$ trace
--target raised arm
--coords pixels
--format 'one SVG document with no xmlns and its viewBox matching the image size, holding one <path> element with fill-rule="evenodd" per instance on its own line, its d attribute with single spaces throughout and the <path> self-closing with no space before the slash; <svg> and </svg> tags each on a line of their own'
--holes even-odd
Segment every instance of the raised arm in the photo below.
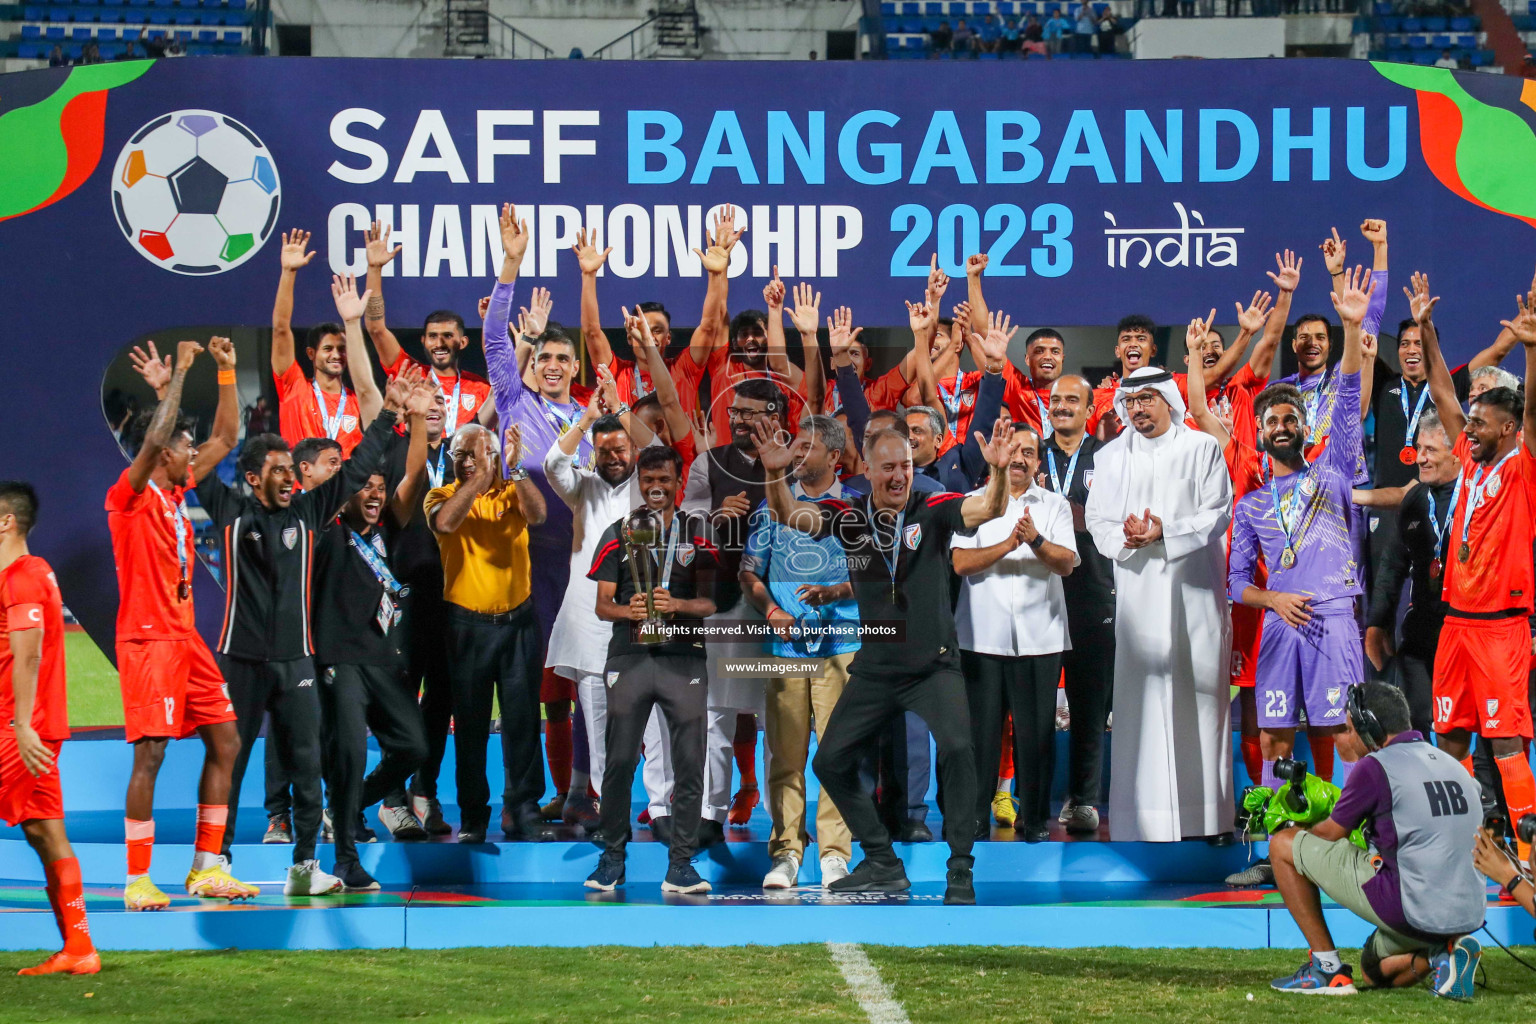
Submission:
<svg viewBox="0 0 1536 1024">
<path fill-rule="evenodd" d="M 1512 321 L 1502 321 L 1501 325 L 1512 333 L 1525 349 L 1524 401 L 1522 443 L 1530 453 L 1536 449 L 1536 413 L 1536 355 L 1536 285 L 1525 297 L 1517 296 L 1518 313 Z"/>
<path fill-rule="evenodd" d="M 985 323 L 988 317 L 988 307 L 983 296 L 982 277 L 989 263 L 988 254 L 972 254 L 966 260 L 967 292 L 967 299 L 974 322 Z"/>
<path fill-rule="evenodd" d="M 707 249 L 695 251 L 707 276 L 706 292 L 699 325 L 691 335 L 689 349 L 692 360 L 699 367 L 705 367 L 713 349 L 728 341 L 728 273 L 731 254 L 745 228 L 738 230 L 734 227 L 735 207 L 728 206 L 717 216 L 713 236 L 706 233 Z"/>
<path fill-rule="evenodd" d="M 456 487 L 453 493 L 428 515 L 428 526 L 436 534 L 452 534 L 463 523 L 477 498 L 502 482 L 501 473 L 501 459 L 492 446 L 489 433 L 478 433 L 469 441 L 473 447 L 474 472 Z"/>
<path fill-rule="evenodd" d="M 804 360 L 804 387 L 808 409 L 814 414 L 820 414 L 826 407 L 826 376 L 818 336 L 820 293 L 813 290 L 809 284 L 802 282 L 794 287 L 792 292 L 793 304 L 790 308 L 790 317 L 799 334 Z"/>
<path fill-rule="evenodd" d="M 1004 312 L 988 313 L 985 334 L 971 332 L 969 340 L 976 361 L 984 372 L 978 388 L 972 421 L 983 424 L 997 419 L 1001 412 L 1006 384 L 1003 375 L 1007 365 L 1007 348 L 1018 329 Z M 982 449 L 983 436 L 974 432 L 963 440 L 959 457 L 963 474 L 968 482 L 980 479 L 987 465 Z"/>
<path fill-rule="evenodd" d="M 1409 299 L 1411 313 L 1420 330 L 1421 342 L 1424 354 L 1430 398 L 1449 438 L 1454 439 L 1459 436 L 1465 426 L 1465 416 L 1451 375 L 1438 342 L 1438 334 L 1432 320 L 1433 311 L 1440 297 L 1430 295 L 1428 276 L 1416 271 L 1411 278 L 1412 289 L 1404 288 L 1404 293 Z"/>
<path fill-rule="evenodd" d="M 851 308 L 844 306 L 835 310 L 834 315 L 828 318 L 829 341 L 832 353 L 832 361 L 850 437 L 853 441 L 855 454 L 861 448 L 870 415 L 870 407 L 862 384 L 852 364 L 850 353 L 852 343 L 859 338 L 863 328 L 852 328 Z"/>
<path fill-rule="evenodd" d="M 185 379 L 198 353 L 204 350 L 196 341 L 185 340 L 178 343 L 175 366 L 169 385 L 148 427 L 140 449 L 129 468 L 128 482 L 135 493 L 141 493 L 150 480 L 161 453 L 169 446 L 178 416 Z M 179 485 L 183 481 L 172 481 Z"/>
<path fill-rule="evenodd" d="M 240 419 L 240 405 L 235 373 L 236 361 L 234 346 L 228 338 L 215 336 L 210 339 L 208 350 L 214 358 L 218 373 L 218 402 L 209 438 L 199 446 L 198 457 L 193 464 L 193 479 L 199 483 L 212 474 L 217 466 L 237 445 Z"/>
<path fill-rule="evenodd" d="M 529 231 L 526 221 L 517 221 L 515 207 L 504 203 L 499 220 L 504 256 L 497 280 L 484 313 L 483 343 L 489 380 L 502 401 L 509 401 L 522 385 L 517 351 L 510 336 L 509 327 L 515 282 L 528 245 Z M 491 407 L 494 403 L 485 403 L 482 412 Z"/>
<path fill-rule="evenodd" d="M 1186 335 L 1186 344 L 1189 357 L 1186 385 L 1190 418 L 1194 420 L 1200 430 L 1215 437 L 1224 450 L 1232 437 L 1229 432 L 1209 407 L 1201 350 L 1205 339 L 1208 335 L 1210 321 L 1197 318 L 1190 322 Z M 1214 319 L 1215 310 L 1211 309 L 1211 319 Z"/>
<path fill-rule="evenodd" d="M 405 412 L 408 424 L 408 443 L 404 475 L 391 496 L 389 509 L 392 520 L 397 527 L 405 527 L 422 507 L 428 446 L 425 417 L 436 401 L 437 387 L 419 370 L 409 366 L 402 368 L 400 376 L 408 376 L 411 384 L 405 400 Z"/>
<path fill-rule="evenodd" d="M 648 320 L 637 308 L 632 318 L 627 309 L 623 310 L 628 336 L 635 351 L 636 361 L 645 363 L 670 434 L 674 439 L 686 438 L 692 430 L 692 424 L 681 403 L 675 381 L 665 362 L 664 356 L 652 333 Z M 651 433 L 638 418 L 627 412 L 624 421 L 627 429 L 639 444 L 645 444 L 636 429 L 631 429 L 631 422 L 646 433 Z"/>
<path fill-rule="evenodd" d="M 347 365 L 358 401 L 362 428 L 366 429 L 375 419 L 383 404 L 383 398 L 374 376 L 372 365 L 363 342 L 361 321 L 371 296 L 366 289 L 360 297 L 356 291 L 356 283 L 353 274 L 333 275 L 331 290 L 338 314 L 344 325 L 346 344 L 345 348 Z"/>
<path fill-rule="evenodd" d="M 823 520 L 820 506 L 795 499 L 787 482 L 794 455 L 781 438 L 774 437 L 760 419 L 752 422 L 753 437 L 765 477 L 765 497 L 770 514 L 779 523 L 814 537 L 820 537 L 823 532 Z"/>
<path fill-rule="evenodd" d="M 549 322 L 553 302 L 548 288 L 537 286 L 530 291 L 529 306 L 519 308 L 518 325 L 514 333 L 518 367 L 523 382 L 530 390 L 538 391 L 538 384 L 534 370 L 533 361 L 537 340 L 544 332 Z"/>
<path fill-rule="evenodd" d="M 612 348 L 601 326 L 601 317 L 597 291 L 597 276 L 612 250 L 611 246 L 599 251 L 595 245 L 595 235 L 590 237 L 585 228 L 579 228 L 572 252 L 576 255 L 581 274 L 580 301 L 580 331 L 590 365 L 609 365 L 613 358 Z"/>
<path fill-rule="evenodd" d="M 367 263 L 366 288 L 367 300 L 365 305 L 364 320 L 367 332 L 383 367 L 387 370 L 399 360 L 402 350 L 393 332 L 387 327 L 382 285 L 382 272 L 384 267 L 394 260 L 401 250 L 401 246 L 390 247 L 391 225 L 374 220 L 367 234 L 366 255 Z"/>
<path fill-rule="evenodd" d="M 147 342 L 148 351 L 136 344 L 129 353 L 130 363 L 135 372 L 139 374 L 154 392 L 157 402 L 165 398 L 172 373 L 172 356 L 168 354 L 161 358 L 152 339 Z"/>
<path fill-rule="evenodd" d="M 280 377 L 295 363 L 295 340 L 291 325 L 294 297 L 294 287 L 297 270 L 307 265 L 315 257 L 315 252 L 306 250 L 311 236 L 309 232 L 296 229 L 282 235 L 283 242 L 280 252 L 280 277 L 272 314 L 271 366 L 275 376 Z"/>
<path fill-rule="evenodd" d="M 914 370 L 914 382 L 919 394 L 919 403 L 934 409 L 947 426 L 947 412 L 939 395 L 933 365 L 927 354 L 937 328 L 938 309 L 925 303 L 916 305 L 906 302 L 910 326 L 913 336 L 912 354 Z"/>
<path fill-rule="evenodd" d="M 1503 328 L 1490 346 L 1480 351 L 1468 364 L 1468 370 L 1475 370 L 1484 366 L 1499 366 L 1508 355 L 1518 340 L 1509 329 Z M 1529 291 L 1536 292 L 1536 275 L 1533 276 Z"/>
<path fill-rule="evenodd" d="M 1340 277 L 1341 286 L 1332 291 L 1330 296 L 1342 323 L 1344 336 L 1344 347 L 1338 370 L 1344 375 L 1361 373 L 1364 347 L 1362 325 L 1374 287 L 1368 272 L 1358 266 L 1351 271 L 1347 271 Z"/>
<path fill-rule="evenodd" d="M 1007 472 L 1012 431 L 1010 426 L 999 417 L 993 424 L 990 442 L 977 438 L 986 462 L 993 470 L 982 493 L 970 495 L 963 499 L 960 511 L 966 528 L 973 528 L 998 517 L 1006 510 L 1008 501 Z"/>
<path fill-rule="evenodd" d="M 767 365 L 770 371 L 797 391 L 803 390 L 804 372 L 789 359 L 783 321 L 786 289 L 778 273 L 778 267 L 774 264 L 771 278 L 763 292 L 767 315 L 766 338 L 765 344 Z"/>
<path fill-rule="evenodd" d="M 1300 271 L 1303 260 L 1287 249 L 1281 254 L 1276 254 L 1277 272 L 1266 272 L 1277 287 L 1277 297 L 1273 308 L 1268 315 L 1260 340 L 1254 347 L 1249 360 L 1249 367 L 1255 376 L 1266 379 L 1270 376 L 1277 348 L 1287 326 L 1295 291 L 1299 283 Z"/>
</svg>

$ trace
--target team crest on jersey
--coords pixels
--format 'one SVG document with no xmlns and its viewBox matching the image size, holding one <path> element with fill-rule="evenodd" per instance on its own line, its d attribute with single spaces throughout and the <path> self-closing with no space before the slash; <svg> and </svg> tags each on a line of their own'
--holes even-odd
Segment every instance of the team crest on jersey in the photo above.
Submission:
<svg viewBox="0 0 1536 1024">
<path fill-rule="evenodd" d="M 1499 699 L 1488 699 L 1485 703 L 1487 714 L 1490 718 L 1497 714 L 1499 706 Z"/>
<path fill-rule="evenodd" d="M 1341 696 L 1341 687 L 1329 687 L 1325 693 L 1330 704 L 1336 704 Z"/>
<path fill-rule="evenodd" d="M 348 415 L 343 417 L 342 424 L 342 432 L 347 433 L 356 431 L 358 426 L 358 419 L 356 416 Z"/>
<path fill-rule="evenodd" d="M 294 548 L 298 538 L 298 531 L 297 527 L 289 527 L 284 529 L 281 535 L 284 546 L 290 550 Z"/>
<path fill-rule="evenodd" d="M 1490 477 L 1486 486 L 1486 493 L 1488 497 L 1493 498 L 1497 496 L 1501 487 L 1500 475 L 1496 473 Z"/>
<path fill-rule="evenodd" d="M 1085 488 L 1091 488 L 1094 476 L 1094 472 L 1091 468 L 1084 471 L 1083 478 Z"/>
<path fill-rule="evenodd" d="M 903 539 L 906 547 L 910 550 L 914 551 L 917 549 L 922 537 L 922 524 L 913 524 L 905 527 L 903 531 Z"/>
<path fill-rule="evenodd" d="M 676 552 L 676 558 L 677 564 L 686 567 L 690 565 L 693 560 L 695 552 L 695 546 L 691 544 L 679 545 Z"/>
<path fill-rule="evenodd" d="M 476 401 L 476 397 L 472 394 L 462 394 L 460 400 L 462 409 L 467 412 L 473 411 Z"/>
<path fill-rule="evenodd" d="M 971 408 L 975 405 L 976 396 L 974 392 L 966 392 L 961 397 L 961 407 L 967 409 Z"/>
<path fill-rule="evenodd" d="M 615 671 L 608 671 L 606 674 L 606 684 L 608 688 L 612 688 L 617 682 L 619 678 L 619 672 Z"/>
</svg>

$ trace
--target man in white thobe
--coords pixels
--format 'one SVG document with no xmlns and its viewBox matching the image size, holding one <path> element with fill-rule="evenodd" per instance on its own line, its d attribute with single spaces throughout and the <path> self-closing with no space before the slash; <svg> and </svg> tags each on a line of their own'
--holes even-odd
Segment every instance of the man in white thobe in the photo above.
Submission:
<svg viewBox="0 0 1536 1024">
<path fill-rule="evenodd" d="M 1219 445 L 1212 437 L 1184 426 L 1186 408 L 1170 372 L 1147 366 L 1124 377 L 1115 396 L 1115 410 L 1128 429 L 1096 454 L 1096 480 L 1086 504 L 1086 524 L 1100 553 L 1113 561 L 1117 604 L 1109 826 L 1112 840 L 1172 842 L 1195 837 L 1230 840 L 1234 814 L 1228 682 L 1231 629 L 1225 590 L 1225 534 L 1232 506 L 1231 484 Z"/>
<path fill-rule="evenodd" d="M 550 447 L 543 464 L 552 489 L 573 511 L 575 540 L 569 581 L 549 639 L 546 663 L 557 675 L 574 680 L 588 731 L 591 762 L 591 784 L 600 797 L 605 762 L 606 694 L 603 674 L 612 625 L 598 619 L 594 611 L 597 585 L 587 574 L 604 531 L 642 502 L 634 472 L 637 449 L 620 417 L 600 415 L 596 394 L 580 421 Z M 670 737 L 659 708 L 654 708 L 644 734 L 645 761 L 643 778 L 649 801 L 652 830 L 662 839 L 670 822 L 672 785 Z M 578 465 L 579 440 L 590 431 L 593 448 L 593 468 Z M 649 444 L 661 443 L 652 435 Z"/>
</svg>

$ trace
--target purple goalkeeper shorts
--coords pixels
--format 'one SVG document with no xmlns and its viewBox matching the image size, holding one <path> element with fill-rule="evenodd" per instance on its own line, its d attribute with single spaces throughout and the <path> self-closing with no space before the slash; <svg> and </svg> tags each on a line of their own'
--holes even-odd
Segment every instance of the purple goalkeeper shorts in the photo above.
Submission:
<svg viewBox="0 0 1536 1024">
<path fill-rule="evenodd" d="M 1344 726 L 1347 690 L 1363 679 L 1363 648 L 1358 623 L 1346 603 L 1343 614 L 1319 614 L 1314 606 L 1314 616 L 1301 630 L 1288 626 L 1274 611 L 1266 612 L 1255 675 L 1255 693 L 1258 728 L 1279 729 L 1299 726 L 1302 707 L 1311 728 Z"/>
</svg>

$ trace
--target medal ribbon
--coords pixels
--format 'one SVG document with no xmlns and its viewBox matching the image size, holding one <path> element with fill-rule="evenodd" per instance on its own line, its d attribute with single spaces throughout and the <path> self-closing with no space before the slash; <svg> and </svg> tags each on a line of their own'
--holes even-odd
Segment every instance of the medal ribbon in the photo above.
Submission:
<svg viewBox="0 0 1536 1024">
<path fill-rule="evenodd" d="M 1048 404 L 1040 398 L 1038 390 L 1034 386 L 1032 380 L 1027 384 L 1037 406 L 1041 421 L 1041 434 L 1043 438 L 1049 439 L 1054 434 L 1054 429 L 1050 419 Z"/>
<path fill-rule="evenodd" d="M 1308 416 L 1309 426 L 1308 445 L 1315 444 L 1321 435 L 1322 425 L 1321 410 L 1324 406 L 1323 399 L 1336 382 L 1336 376 L 1331 369 L 1325 369 L 1318 387 L 1304 394 L 1303 401 Z"/>
<path fill-rule="evenodd" d="M 1434 557 L 1443 561 L 1445 545 L 1459 500 L 1464 478 L 1459 474 L 1443 520 L 1437 514 L 1437 508 L 1432 489 L 1427 494 L 1428 508 L 1430 524 L 1435 537 Z"/>
<path fill-rule="evenodd" d="M 431 487 L 435 489 L 442 486 L 448 462 L 449 443 L 445 437 L 440 443 L 435 461 L 429 450 L 426 461 L 426 469 Z"/>
<path fill-rule="evenodd" d="M 581 418 L 581 410 L 579 406 L 568 416 L 560 411 L 556 406 L 543 396 L 539 394 L 538 399 L 547 418 L 555 430 L 557 437 L 575 426 Z"/>
<path fill-rule="evenodd" d="M 958 370 L 953 379 L 953 390 L 947 392 L 942 381 L 937 383 L 937 388 L 943 404 L 946 410 L 948 424 L 952 431 L 957 424 L 961 398 L 963 377 Z"/>
<path fill-rule="evenodd" d="M 1310 495 L 1304 492 L 1303 487 L 1307 480 L 1310 467 L 1297 474 L 1299 478 L 1292 493 L 1293 505 L 1299 499 L 1306 503 L 1300 510 L 1294 521 L 1296 526 L 1294 534 L 1290 525 L 1286 521 L 1276 480 L 1272 477 L 1268 483 L 1275 519 L 1286 540 L 1286 549 L 1297 555 L 1299 544 L 1311 520 L 1311 516 L 1317 493 L 1315 489 Z"/>
<path fill-rule="evenodd" d="M 451 397 L 449 397 L 441 379 L 435 370 L 429 370 L 430 374 L 439 391 L 445 395 L 448 413 L 444 425 L 444 437 L 445 441 L 457 429 L 460 406 L 461 388 L 463 379 L 461 374 L 456 377 Z M 433 485 L 440 486 L 440 482 Z"/>
<path fill-rule="evenodd" d="M 1479 465 L 1467 490 L 1469 495 L 1461 533 L 1461 544 L 1467 545 L 1473 516 L 1483 503 L 1486 487 L 1484 467 Z M 1486 480 L 1491 482 L 1497 475 L 1500 469 L 1520 449 L 1518 444 L 1486 473 Z M 1458 478 L 1457 487 L 1460 491 L 1464 475 Z M 1454 498 L 1451 506 L 1454 508 L 1456 503 Z"/>
<path fill-rule="evenodd" d="M 876 548 L 887 565 L 892 586 L 893 602 L 896 590 L 897 572 L 904 520 L 905 507 L 896 514 L 895 525 L 891 553 L 888 558 L 880 545 L 878 530 L 874 529 L 874 518 L 871 514 L 871 525 Z"/>
<path fill-rule="evenodd" d="M 312 387 L 317 406 L 317 412 L 321 420 L 324 434 L 328 439 L 337 440 L 341 429 L 348 394 L 344 386 L 339 397 L 334 418 L 327 411 L 327 405 L 324 393 L 316 380 L 311 379 Z"/>
<path fill-rule="evenodd" d="M 675 561 L 675 555 L 682 532 L 682 515 L 674 511 L 671 525 L 667 531 L 668 537 L 665 548 L 665 558 L 659 583 L 662 590 L 670 590 L 670 581 Z"/>
<path fill-rule="evenodd" d="M 184 496 L 173 505 L 161 490 L 153 481 L 149 481 L 149 487 L 153 490 L 166 512 L 171 515 L 174 521 L 175 539 L 179 567 L 178 588 L 178 597 L 181 585 L 190 583 L 188 558 L 186 548 L 191 523 L 189 511 Z"/>
</svg>

